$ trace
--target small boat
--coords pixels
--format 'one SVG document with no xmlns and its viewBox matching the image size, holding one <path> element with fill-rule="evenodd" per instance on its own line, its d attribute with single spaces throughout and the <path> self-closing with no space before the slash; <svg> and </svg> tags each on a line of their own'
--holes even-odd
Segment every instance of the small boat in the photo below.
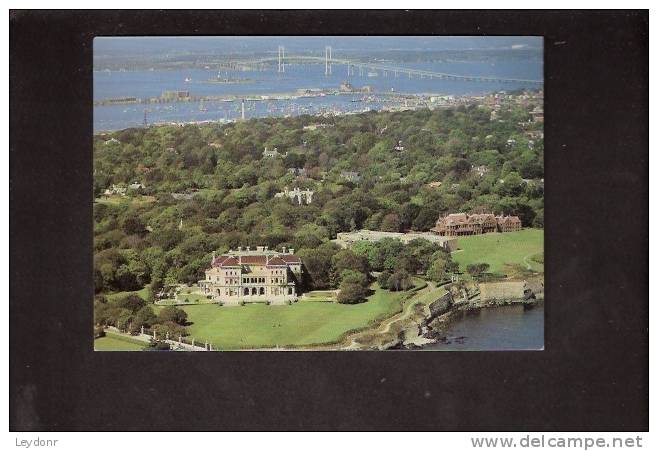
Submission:
<svg viewBox="0 0 658 451">
<path fill-rule="evenodd" d="M 184 81 L 187 83 L 191 82 L 193 80 L 189 77 L 186 77 Z"/>
</svg>

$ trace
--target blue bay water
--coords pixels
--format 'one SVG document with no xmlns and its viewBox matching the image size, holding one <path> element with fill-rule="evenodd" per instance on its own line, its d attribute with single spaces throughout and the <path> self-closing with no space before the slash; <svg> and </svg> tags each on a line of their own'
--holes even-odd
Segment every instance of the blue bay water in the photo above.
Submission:
<svg viewBox="0 0 658 451">
<path fill-rule="evenodd" d="M 337 89 L 344 80 L 356 87 L 370 86 L 376 92 L 412 94 L 471 95 L 536 86 L 519 83 L 472 82 L 409 77 L 400 73 L 397 78 L 391 72 L 386 77 L 381 71 L 375 76 L 369 76 L 366 70 L 361 77 L 357 68 L 353 68 L 349 76 L 346 65 L 332 65 L 332 75 L 325 76 L 323 64 L 287 64 L 285 74 L 275 70 L 221 72 L 222 77 L 251 79 L 251 83 L 208 83 L 209 78 L 218 76 L 217 69 L 197 69 L 94 72 L 94 100 L 125 97 L 147 98 L 160 96 L 163 91 L 176 90 L 189 91 L 192 96 L 238 96 L 292 93 L 300 89 Z M 94 132 L 141 126 L 146 108 L 149 123 L 230 120 L 240 116 L 240 102 L 207 102 L 203 104 L 178 102 L 165 104 L 94 106 Z M 386 102 L 376 101 L 365 104 L 360 101 L 361 95 L 343 95 L 260 102 L 246 102 L 246 118 L 320 113 L 327 111 L 359 111 L 367 108 L 376 110 L 386 106 Z M 543 65 L 541 59 L 477 62 L 441 62 L 417 64 L 407 63 L 395 63 L 400 66 L 450 74 L 538 80 L 543 80 Z"/>
<path fill-rule="evenodd" d="M 446 332 L 448 341 L 427 345 L 422 348 L 427 350 L 466 351 L 542 350 L 544 346 L 544 308 L 543 303 L 529 308 L 522 305 L 516 305 L 488 308 L 460 313 L 448 327 Z"/>
</svg>

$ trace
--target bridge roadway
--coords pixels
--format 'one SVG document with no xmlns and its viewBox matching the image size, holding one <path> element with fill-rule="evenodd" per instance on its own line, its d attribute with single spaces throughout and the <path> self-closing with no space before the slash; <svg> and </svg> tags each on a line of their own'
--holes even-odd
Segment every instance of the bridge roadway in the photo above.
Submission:
<svg viewBox="0 0 658 451">
<path fill-rule="evenodd" d="M 406 74 L 410 76 L 418 76 L 422 78 L 463 81 L 478 82 L 515 83 L 543 85 L 543 81 L 539 80 L 477 76 L 461 75 L 437 72 L 418 69 L 412 69 L 365 62 L 357 62 L 343 59 L 308 56 L 286 56 L 280 59 L 284 65 L 293 61 L 300 62 L 304 62 L 323 63 L 331 65 L 342 65 L 381 71 L 385 73 L 401 74 Z M 232 61 L 224 65 L 243 65 L 248 66 L 276 62 L 280 61 L 278 57 L 270 57 L 254 60 Z"/>
</svg>

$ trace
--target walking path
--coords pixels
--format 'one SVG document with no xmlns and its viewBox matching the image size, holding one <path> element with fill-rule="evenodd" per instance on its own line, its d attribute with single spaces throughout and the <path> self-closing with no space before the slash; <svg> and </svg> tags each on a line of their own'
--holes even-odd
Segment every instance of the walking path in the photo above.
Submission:
<svg viewBox="0 0 658 451">
<path fill-rule="evenodd" d="M 425 313 L 429 313 L 429 304 L 444 294 L 445 290 L 441 287 L 436 287 L 435 283 L 431 282 L 427 282 L 427 286 L 417 292 L 411 297 L 402 302 L 404 302 L 402 311 L 384 320 L 374 329 L 369 329 L 357 332 L 346 337 L 343 343 L 348 342 L 347 346 L 337 345 L 338 349 L 353 350 L 361 347 L 357 340 L 366 336 L 375 334 L 384 337 L 396 323 L 402 323 L 410 318 L 414 312 L 414 306 L 420 303 L 425 311 Z"/>
<path fill-rule="evenodd" d="M 115 327 L 111 326 L 106 327 L 110 333 L 116 335 L 135 340 L 144 342 L 149 345 L 153 337 L 150 335 L 141 333 L 137 335 L 132 335 L 121 331 Z M 160 340 L 170 345 L 171 350 L 199 351 L 205 351 L 209 350 L 204 347 L 189 344 L 187 343 L 181 342 L 174 340 L 167 339 L 163 340 Z"/>
<path fill-rule="evenodd" d="M 531 270 L 532 270 L 531 264 L 529 263 L 528 258 L 532 256 L 534 254 L 530 254 L 525 256 L 524 255 L 523 262 L 525 263 L 526 267 L 526 269 Z"/>
</svg>

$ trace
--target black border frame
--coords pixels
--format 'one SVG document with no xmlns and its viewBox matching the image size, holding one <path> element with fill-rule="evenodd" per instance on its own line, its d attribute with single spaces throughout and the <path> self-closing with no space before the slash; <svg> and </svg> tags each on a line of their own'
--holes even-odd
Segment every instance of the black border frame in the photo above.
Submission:
<svg viewBox="0 0 658 451">
<path fill-rule="evenodd" d="M 140 430 L 264 430 L 617 431 L 648 430 L 648 132 L 648 11 L 371 11 L 10 11 L 10 431 Z M 93 352 L 90 330 L 92 283 L 91 209 L 92 201 L 92 38 L 101 35 L 232 35 L 544 35 L 545 62 L 546 254 L 547 286 L 545 352 L 323 352 L 127 353 Z"/>
</svg>

